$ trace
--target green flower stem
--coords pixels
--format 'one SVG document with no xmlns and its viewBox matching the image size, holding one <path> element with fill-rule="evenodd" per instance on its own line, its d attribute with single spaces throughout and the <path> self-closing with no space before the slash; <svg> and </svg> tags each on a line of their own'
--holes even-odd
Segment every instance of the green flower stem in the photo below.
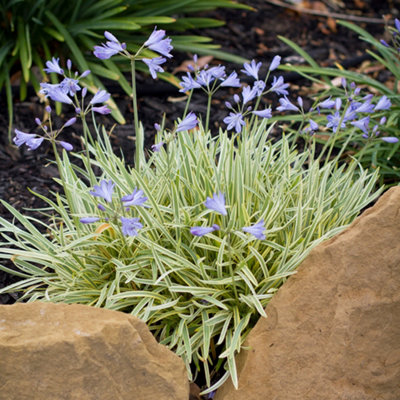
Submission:
<svg viewBox="0 0 400 400">
<path fill-rule="evenodd" d="M 84 143 L 86 155 L 87 165 L 87 169 L 89 173 L 89 176 L 90 182 L 92 186 L 95 184 L 96 180 L 93 171 L 91 167 L 91 162 L 89 150 L 89 140 L 93 146 L 93 139 L 90 133 L 90 131 L 85 118 L 85 114 L 81 115 L 81 119 L 83 124 L 84 139 Z"/>
<path fill-rule="evenodd" d="M 189 93 L 185 108 L 182 118 L 182 120 L 186 117 L 188 110 L 191 100 L 192 95 L 193 93 L 193 89 L 191 89 Z"/>
<path fill-rule="evenodd" d="M 69 209 L 69 210 L 73 216 L 73 218 L 76 228 L 78 236 L 80 235 L 80 224 L 79 217 L 73 214 L 73 210 L 74 210 L 72 206 L 73 203 L 71 198 L 71 194 L 67 187 L 67 185 L 63 171 L 63 164 L 58 153 L 55 140 L 53 139 L 51 142 L 56 161 L 62 184 L 67 201 Z"/>
<path fill-rule="evenodd" d="M 345 142 L 341 147 L 341 149 L 337 156 L 337 159 L 341 159 L 340 158 L 345 150 L 346 150 L 349 143 L 353 137 L 355 132 L 355 130 L 354 128 L 348 136 Z M 358 159 L 359 163 L 361 160 L 362 159 Z"/>
<path fill-rule="evenodd" d="M 253 111 L 257 111 L 262 97 L 270 91 L 268 90 L 264 92 L 259 96 L 257 96 L 257 98 Z M 252 127 L 254 123 L 256 116 L 257 115 L 253 114 L 252 115 L 250 122 L 250 127 Z M 268 70 L 267 74 L 264 80 L 265 86 L 270 76 L 270 71 Z"/>
<path fill-rule="evenodd" d="M 361 166 L 362 159 L 367 149 L 370 148 L 373 143 L 370 138 L 360 152 L 355 155 L 355 156 Z"/>
<path fill-rule="evenodd" d="M 139 128 L 139 124 L 137 104 L 136 84 L 135 67 L 135 59 L 133 56 L 131 59 L 131 68 L 132 90 L 132 101 L 134 117 L 134 125 L 136 142 L 135 143 L 135 167 L 139 172 L 140 168 L 140 144 L 137 139 L 138 137 Z"/>
<path fill-rule="evenodd" d="M 210 113 L 211 109 L 211 105 L 212 97 L 213 93 L 211 91 L 208 95 L 207 110 L 206 119 L 205 132 L 208 132 L 209 122 Z"/>
<path fill-rule="evenodd" d="M 305 115 L 303 111 L 304 110 L 301 110 L 302 116 L 302 120 L 299 127 L 295 130 L 295 134 L 294 138 L 291 143 L 290 150 L 290 151 L 294 151 L 298 139 L 302 131 L 303 127 L 305 124 Z"/>
</svg>

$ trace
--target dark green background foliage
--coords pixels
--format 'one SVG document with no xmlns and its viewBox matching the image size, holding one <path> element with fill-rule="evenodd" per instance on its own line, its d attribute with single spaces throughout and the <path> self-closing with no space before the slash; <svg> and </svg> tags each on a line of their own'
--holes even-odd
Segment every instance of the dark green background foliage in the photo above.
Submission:
<svg viewBox="0 0 400 400">
<path fill-rule="evenodd" d="M 183 32 L 188 29 L 223 26 L 224 21 L 196 16 L 199 12 L 219 7 L 244 8 L 249 7 L 228 0 L 13 0 L 0 0 L 0 90 L 6 88 L 9 110 L 12 110 L 11 84 L 10 77 L 21 70 L 20 98 L 25 99 L 28 83 L 32 84 L 39 91 L 39 84 L 42 79 L 45 61 L 53 56 L 60 57 L 62 66 L 68 57 L 81 72 L 89 68 L 92 72 L 88 79 L 88 85 L 101 86 L 98 76 L 119 81 L 124 90 L 130 93 L 130 87 L 121 73 L 125 67 L 119 63 L 118 57 L 101 62 L 92 55 L 93 46 L 104 41 L 103 33 L 107 29 L 128 45 L 128 50 L 133 51 L 143 43 L 156 25 L 170 32 Z M 194 52 L 200 54 L 205 53 L 217 55 L 221 58 L 237 61 L 242 59 L 215 50 L 220 46 L 211 43 L 211 39 L 202 36 L 178 34 L 172 37 L 175 50 Z M 38 67 L 35 72 L 34 66 Z"/>
</svg>

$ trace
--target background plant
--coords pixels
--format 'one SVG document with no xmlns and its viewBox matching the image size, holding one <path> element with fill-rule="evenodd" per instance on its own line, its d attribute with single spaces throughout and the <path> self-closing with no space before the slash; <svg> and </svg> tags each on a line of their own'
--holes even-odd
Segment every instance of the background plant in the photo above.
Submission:
<svg viewBox="0 0 400 400">
<path fill-rule="evenodd" d="M 102 86 L 99 77 L 117 81 L 126 92 L 130 94 L 130 86 L 123 74 L 130 69 L 125 63 L 119 63 L 120 59 L 104 60 L 102 66 L 90 56 L 94 45 L 101 38 L 105 30 L 113 30 L 123 42 L 127 43 L 128 52 L 135 53 L 156 24 L 160 27 L 165 27 L 176 32 L 183 32 L 189 29 L 221 26 L 225 22 L 191 15 L 218 7 L 250 8 L 249 7 L 229 0 L 178 0 L 174 1 L 164 0 L 113 0 L 97 1 L 93 0 L 77 1 L 51 0 L 0 0 L 0 8 L 1 27 L 0 32 L 0 90 L 4 87 L 6 91 L 11 129 L 12 119 L 12 102 L 11 77 L 20 71 L 20 97 L 22 101 L 26 96 L 28 84 L 32 84 L 35 90 L 39 91 L 39 82 L 43 76 L 44 60 L 49 60 L 51 56 L 60 57 L 70 58 L 81 72 L 90 69 L 92 73 L 86 83 L 93 92 Z M 242 59 L 217 50 L 219 46 L 211 43 L 211 39 L 202 36 L 188 35 L 173 36 L 175 49 L 182 51 L 191 51 L 201 54 L 212 54 L 221 59 L 242 62 Z M 123 116 L 115 109 L 112 114 L 120 122 L 124 121 Z M 164 74 L 163 79 L 178 84 L 172 75 Z M 56 76 L 51 83 L 56 83 Z"/>
<path fill-rule="evenodd" d="M 317 93 L 313 93 L 315 104 L 330 96 L 334 98 L 341 98 L 345 103 L 348 99 L 348 92 L 351 87 L 335 84 L 337 76 L 346 79 L 348 86 L 352 82 L 364 92 L 385 95 L 390 101 L 393 106 L 375 113 L 369 122 L 370 130 L 384 118 L 385 122 L 383 129 L 379 129 L 381 134 L 400 139 L 400 102 L 399 89 L 400 69 L 399 46 L 398 39 L 400 24 L 397 19 L 395 27 L 387 27 L 393 37 L 393 44 L 376 39 L 365 30 L 355 24 L 344 21 L 338 21 L 338 23 L 360 34 L 361 39 L 371 44 L 372 49 L 367 51 L 377 62 L 385 67 L 392 75 L 394 84 L 390 87 L 365 74 L 354 71 L 344 70 L 343 68 L 321 67 L 303 50 L 289 39 L 280 36 L 282 40 L 302 56 L 309 66 L 297 66 L 283 65 L 281 69 L 291 71 L 295 71 L 315 83 L 322 89 Z M 362 164 L 366 167 L 380 168 L 380 184 L 398 184 L 400 177 L 400 142 L 390 143 L 379 140 L 366 140 L 359 128 L 358 134 L 353 136 L 351 141 L 346 143 L 348 136 L 344 135 L 340 138 L 335 138 L 335 148 L 343 149 L 343 153 L 358 158 L 362 157 Z M 326 118 L 326 113 L 330 112 L 325 109 L 323 117 L 318 119 L 319 122 Z M 323 142 L 327 139 L 320 135 L 319 140 Z M 320 131 L 322 135 L 326 135 L 325 131 Z"/>
</svg>

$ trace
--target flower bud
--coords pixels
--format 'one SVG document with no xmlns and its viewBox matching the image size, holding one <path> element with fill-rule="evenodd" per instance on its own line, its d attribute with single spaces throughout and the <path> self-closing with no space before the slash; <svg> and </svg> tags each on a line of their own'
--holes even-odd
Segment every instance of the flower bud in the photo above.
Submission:
<svg viewBox="0 0 400 400">
<path fill-rule="evenodd" d="M 69 151 L 73 150 L 73 146 L 69 143 L 67 142 L 61 141 L 59 142 L 62 147 L 67 151 Z"/>
<path fill-rule="evenodd" d="M 88 76 L 91 72 L 90 70 L 86 70 L 81 74 L 80 78 L 82 79 Z"/>
<path fill-rule="evenodd" d="M 64 124 L 64 127 L 67 127 L 73 125 L 76 121 L 77 120 L 76 117 L 74 117 L 70 119 Z"/>
<path fill-rule="evenodd" d="M 303 99 L 299 96 L 298 95 L 297 101 L 300 107 L 302 108 L 303 106 Z"/>
</svg>

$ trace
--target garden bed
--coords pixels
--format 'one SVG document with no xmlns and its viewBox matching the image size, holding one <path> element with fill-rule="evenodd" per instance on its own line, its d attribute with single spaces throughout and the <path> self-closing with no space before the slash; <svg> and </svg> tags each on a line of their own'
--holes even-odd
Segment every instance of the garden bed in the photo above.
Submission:
<svg viewBox="0 0 400 400">
<path fill-rule="evenodd" d="M 224 19 L 229 23 L 224 27 L 201 32 L 211 37 L 226 50 L 250 60 L 254 58 L 268 64 L 277 53 L 282 57 L 282 63 L 301 64 L 303 60 L 289 47 L 277 38 L 278 33 L 293 40 L 324 66 L 339 64 L 347 68 L 355 68 L 365 71 L 369 66 L 370 61 L 365 55 L 366 43 L 360 42 L 355 33 L 337 25 L 333 19 L 312 14 L 295 12 L 287 8 L 260 1 L 252 1 L 247 3 L 258 8 L 258 12 L 238 10 L 220 10 L 212 13 L 213 17 Z M 31 152 L 22 147 L 18 149 L 7 143 L 7 126 L 6 119 L 3 114 L 0 135 L 0 197 L 19 210 L 39 208 L 45 206 L 43 202 L 32 194 L 28 189 L 46 196 L 51 192 L 59 192 L 59 187 L 52 179 L 58 176 L 58 170 L 45 160 L 52 160 L 52 149 L 43 147 L 40 152 Z M 169 122 L 181 116 L 186 104 L 178 90 L 163 83 L 155 86 L 150 77 L 139 77 L 139 113 L 145 128 L 145 146 L 147 150 L 154 141 L 155 130 L 153 126 L 155 122 L 160 123 L 164 112 Z M 41 116 L 42 112 L 38 97 L 32 93 L 25 102 L 16 102 L 14 126 L 28 133 L 35 126 L 34 118 Z M 116 127 L 112 132 L 111 138 L 115 152 L 122 150 L 128 163 L 132 164 L 134 152 L 133 122 L 129 119 L 126 125 Z M 372 21 L 383 13 L 393 12 L 388 4 L 386 9 L 373 9 L 358 1 L 357 6 L 349 1 L 348 8 L 339 10 L 345 15 L 352 16 L 362 13 L 363 17 L 370 18 L 370 24 L 365 25 L 371 33 L 378 37 L 382 36 L 384 26 Z M 211 127 L 216 126 L 228 114 L 224 102 L 231 98 L 234 91 L 228 88 L 213 99 L 213 112 L 211 118 Z M 306 99 L 310 91 L 309 84 L 293 72 L 285 74 L 285 81 L 291 83 L 291 94 L 297 93 Z M 130 118 L 132 111 L 131 100 L 114 85 L 110 83 L 108 89 L 113 95 L 122 113 Z M 184 70 L 184 62 L 194 55 L 177 54 L 166 68 L 177 74 Z M 200 116 L 205 109 L 203 96 L 195 94 L 190 107 Z M 80 129 L 78 125 L 68 140 L 77 148 L 80 147 Z M 14 282 L 15 278 L 0 271 L 0 288 Z M 17 294 L 0 295 L 0 304 L 11 304 L 18 298 Z M 312 2 L 308 4 L 318 14 L 324 14 L 324 6 L 318 2 Z M 389 77 L 382 70 L 375 70 L 375 78 L 383 82 Z M 10 220 L 13 218 L 4 206 L 0 206 L 0 216 Z M 103 115 L 102 122 L 107 128 L 111 128 L 115 121 Z M 28 213 L 44 221 L 46 217 L 31 209 Z M 229 65 L 226 70 L 240 70 L 240 66 Z M 210 64 L 219 65 L 219 60 L 209 59 Z M 61 115 L 63 120 L 73 115 Z M 5 100 L 1 98 L 3 109 L 5 109 Z"/>
</svg>

